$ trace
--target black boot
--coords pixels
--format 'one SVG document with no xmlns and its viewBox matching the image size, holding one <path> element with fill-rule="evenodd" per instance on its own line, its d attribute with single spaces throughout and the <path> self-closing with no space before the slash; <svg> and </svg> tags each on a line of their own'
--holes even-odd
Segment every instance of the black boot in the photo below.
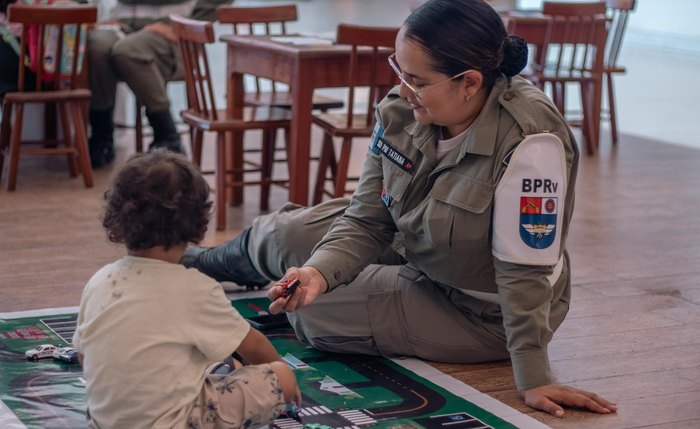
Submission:
<svg viewBox="0 0 700 429">
<path fill-rule="evenodd" d="M 95 169 L 100 168 L 112 162 L 115 157 L 113 137 L 113 108 L 102 110 L 89 110 L 89 118 L 91 130 L 91 135 L 88 141 L 91 166 Z"/>
<path fill-rule="evenodd" d="M 154 139 L 149 148 L 150 151 L 156 148 L 163 147 L 172 152 L 184 154 L 184 150 L 182 146 L 179 134 L 175 126 L 173 119 L 169 110 L 153 112 L 147 110 L 146 115 L 152 128 L 153 128 Z"/>
<path fill-rule="evenodd" d="M 204 274 L 220 282 L 226 281 L 235 283 L 241 286 L 256 287 L 260 288 L 269 284 L 270 280 L 261 275 L 254 267 L 249 257 L 247 247 L 250 227 L 235 238 L 219 246 L 212 248 L 190 247 L 180 261 L 181 264 L 189 268 L 195 268 Z"/>
</svg>

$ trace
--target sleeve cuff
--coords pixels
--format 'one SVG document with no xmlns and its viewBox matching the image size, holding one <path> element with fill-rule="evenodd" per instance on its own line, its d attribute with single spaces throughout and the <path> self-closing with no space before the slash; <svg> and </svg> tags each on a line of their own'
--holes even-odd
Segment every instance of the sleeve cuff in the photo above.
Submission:
<svg viewBox="0 0 700 429">
<path fill-rule="evenodd" d="M 333 270 L 327 267 L 323 267 L 315 264 L 307 264 L 304 266 L 310 266 L 314 268 L 319 271 L 326 281 L 328 288 L 326 292 L 327 293 L 329 292 L 339 285 L 340 283 L 334 280 L 334 275 Z"/>
<path fill-rule="evenodd" d="M 516 385 L 518 390 L 523 391 L 552 383 L 548 355 L 546 350 L 539 350 L 525 353 L 515 354 L 511 354 L 511 358 Z"/>
</svg>

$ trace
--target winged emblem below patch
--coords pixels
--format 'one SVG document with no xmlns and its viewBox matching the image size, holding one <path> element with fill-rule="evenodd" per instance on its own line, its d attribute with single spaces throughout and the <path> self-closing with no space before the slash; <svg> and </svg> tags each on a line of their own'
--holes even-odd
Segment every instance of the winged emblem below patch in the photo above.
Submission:
<svg viewBox="0 0 700 429">
<path fill-rule="evenodd" d="M 521 197 L 520 210 L 520 225 L 519 229 L 521 240 L 530 247 L 537 249 L 544 249 L 550 246 L 554 241 L 556 234 L 556 229 L 558 205 L 557 198 L 541 197 Z"/>
</svg>

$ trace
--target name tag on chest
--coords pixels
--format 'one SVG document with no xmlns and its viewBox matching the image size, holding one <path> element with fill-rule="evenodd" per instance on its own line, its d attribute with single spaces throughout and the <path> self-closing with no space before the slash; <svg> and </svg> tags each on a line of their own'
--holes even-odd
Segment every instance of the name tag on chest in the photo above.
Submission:
<svg viewBox="0 0 700 429">
<path fill-rule="evenodd" d="M 379 137 L 374 144 L 375 153 L 381 153 L 381 154 L 407 173 L 412 173 L 414 166 L 414 162 L 405 155 L 392 146 L 386 139 Z"/>
</svg>

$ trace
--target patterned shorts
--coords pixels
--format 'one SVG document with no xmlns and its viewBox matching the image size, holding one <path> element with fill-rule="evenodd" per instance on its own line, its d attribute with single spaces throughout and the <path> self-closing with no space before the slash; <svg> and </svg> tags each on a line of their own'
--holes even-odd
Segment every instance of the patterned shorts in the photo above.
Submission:
<svg viewBox="0 0 700 429">
<path fill-rule="evenodd" d="M 202 429 L 219 428 L 224 429 L 256 428 L 271 423 L 274 419 L 285 411 L 285 403 L 282 389 L 279 383 L 277 376 L 268 364 L 246 366 L 227 374 L 210 374 L 206 376 L 204 386 L 187 420 L 187 427 L 191 429 Z"/>
<path fill-rule="evenodd" d="M 269 364 L 245 366 L 227 374 L 209 374 L 205 376 L 205 383 L 199 395 L 193 404 L 192 410 L 187 419 L 187 429 L 241 429 L 256 428 L 270 423 L 281 414 L 285 413 L 285 406 L 283 392 L 276 375 Z M 87 414 L 87 424 L 89 429 L 99 429 L 97 423 L 92 419 L 88 409 Z"/>
</svg>

